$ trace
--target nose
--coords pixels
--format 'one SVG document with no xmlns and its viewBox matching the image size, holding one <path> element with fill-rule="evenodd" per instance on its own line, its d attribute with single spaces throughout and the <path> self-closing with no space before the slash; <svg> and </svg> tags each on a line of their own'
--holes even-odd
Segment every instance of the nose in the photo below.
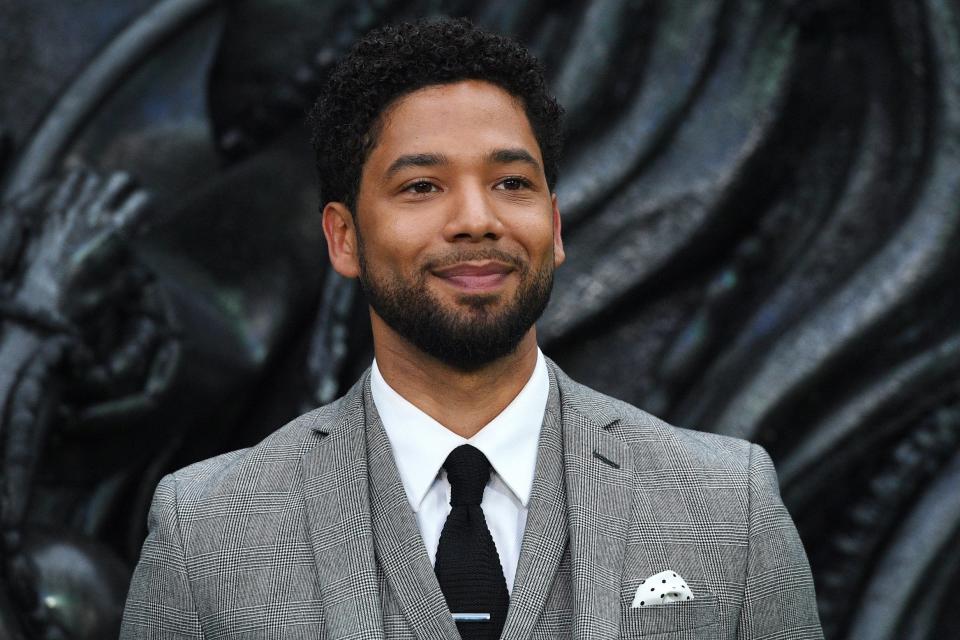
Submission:
<svg viewBox="0 0 960 640">
<path fill-rule="evenodd" d="M 491 197 L 481 185 L 471 185 L 459 189 L 459 197 L 451 199 L 451 209 L 445 229 L 445 238 L 451 242 L 478 242 L 484 240 L 497 240 L 503 233 L 503 224 L 492 201 Z"/>
</svg>

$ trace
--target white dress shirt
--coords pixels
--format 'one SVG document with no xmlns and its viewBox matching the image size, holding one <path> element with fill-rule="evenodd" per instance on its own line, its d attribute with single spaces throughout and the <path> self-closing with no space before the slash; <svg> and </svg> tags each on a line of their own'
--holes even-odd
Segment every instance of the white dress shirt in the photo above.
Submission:
<svg viewBox="0 0 960 640">
<path fill-rule="evenodd" d="M 371 394 L 392 448 L 400 478 L 414 513 L 431 562 L 435 561 L 441 530 L 450 511 L 450 485 L 441 466 L 454 448 L 467 443 L 482 451 L 492 465 L 491 479 L 485 488 L 481 506 L 500 558 L 508 591 L 512 591 L 526 519 L 536 463 L 538 442 L 549 390 L 549 379 L 543 354 L 539 350 L 533 374 L 519 393 L 505 409 L 470 439 L 463 438 L 443 426 L 400 395 L 385 382 L 374 360 L 371 376 Z"/>
</svg>

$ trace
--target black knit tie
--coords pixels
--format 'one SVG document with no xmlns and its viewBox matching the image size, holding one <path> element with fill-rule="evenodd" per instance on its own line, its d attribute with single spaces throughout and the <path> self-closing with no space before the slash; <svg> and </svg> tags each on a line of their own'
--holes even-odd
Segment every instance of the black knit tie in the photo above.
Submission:
<svg viewBox="0 0 960 640">
<path fill-rule="evenodd" d="M 504 625 L 509 603 L 509 597 L 499 557 L 481 508 L 483 492 L 490 475 L 490 463 L 481 451 L 470 445 L 461 445 L 450 453 L 444 464 L 451 487 L 451 509 L 441 533 L 435 561 L 435 572 L 450 610 L 458 620 L 457 626 L 463 640 L 494 640 L 499 638 Z M 469 620 L 459 614 L 489 614 L 489 621 Z M 485 616 L 469 616 L 480 619 Z"/>
</svg>

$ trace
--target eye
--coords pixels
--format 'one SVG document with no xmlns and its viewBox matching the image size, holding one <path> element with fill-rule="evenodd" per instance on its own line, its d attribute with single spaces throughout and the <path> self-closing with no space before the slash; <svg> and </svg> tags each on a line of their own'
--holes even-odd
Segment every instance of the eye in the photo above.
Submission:
<svg viewBox="0 0 960 640">
<path fill-rule="evenodd" d="M 528 179 L 521 177 L 509 177 L 499 182 L 496 188 L 505 190 L 514 191 L 530 188 L 533 184 Z"/>
<path fill-rule="evenodd" d="M 426 180 L 418 180 L 404 187 L 403 191 L 416 194 L 425 194 L 432 193 L 439 190 L 436 185 Z"/>
</svg>

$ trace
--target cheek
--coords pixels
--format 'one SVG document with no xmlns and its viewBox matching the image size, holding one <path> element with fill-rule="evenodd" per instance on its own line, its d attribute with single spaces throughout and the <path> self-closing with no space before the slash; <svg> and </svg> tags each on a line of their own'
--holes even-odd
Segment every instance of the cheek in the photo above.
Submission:
<svg viewBox="0 0 960 640">
<path fill-rule="evenodd" d="M 408 269 L 417 265 L 424 257 L 443 244 L 442 225 L 438 217 L 424 208 L 414 212 L 399 210 L 390 212 L 390 215 L 382 215 L 375 230 L 377 248 L 383 255 L 385 260 L 405 265 Z"/>
<path fill-rule="evenodd" d="M 543 220 L 538 218 L 515 228 L 516 236 L 526 248 L 532 259 L 544 259 L 552 254 L 554 243 L 553 225 L 551 219 Z"/>
<path fill-rule="evenodd" d="M 422 258 L 424 246 L 415 229 L 402 225 L 378 228 L 374 237 L 364 237 L 366 263 L 372 268 L 382 272 L 390 272 L 407 275 L 418 270 L 418 266 Z"/>
</svg>

